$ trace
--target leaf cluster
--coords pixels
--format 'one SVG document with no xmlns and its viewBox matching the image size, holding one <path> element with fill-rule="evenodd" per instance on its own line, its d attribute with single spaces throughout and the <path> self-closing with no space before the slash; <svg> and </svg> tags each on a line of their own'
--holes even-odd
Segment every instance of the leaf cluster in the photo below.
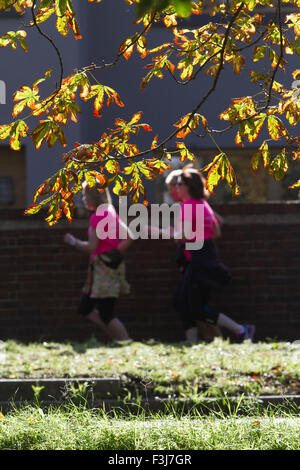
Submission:
<svg viewBox="0 0 300 470">
<path fill-rule="evenodd" d="M 229 157 L 219 146 L 215 137 L 236 127 L 236 144 L 240 146 L 257 141 L 264 129 L 270 138 L 264 138 L 252 158 L 251 168 L 255 172 L 261 162 L 277 181 L 283 178 L 294 160 L 299 159 L 300 139 L 295 130 L 300 118 L 300 100 L 297 85 L 288 88 L 278 80 L 279 73 L 286 72 L 289 56 L 300 55 L 300 15 L 296 10 L 300 5 L 299 0 L 257 0 L 220 2 L 216 0 L 125 0 L 136 12 L 136 27 L 140 29 L 122 41 L 112 63 L 86 66 L 64 78 L 61 62 L 61 80 L 58 88 L 41 99 L 40 87 L 46 85 L 52 71 L 48 71 L 30 86 L 24 85 L 14 94 L 13 123 L 0 125 L 0 140 L 9 139 L 12 148 L 19 151 L 22 138 L 31 137 L 37 150 L 45 143 L 52 148 L 55 144 L 66 145 L 64 128 L 70 121 L 77 123 L 80 112 L 80 100 L 93 102 L 93 115 L 99 119 L 107 106 L 125 107 L 118 92 L 95 78 L 94 71 L 115 66 L 124 58 L 127 62 L 135 52 L 143 60 L 149 60 L 145 65 L 146 72 L 139 86 L 142 92 L 153 79 L 170 77 L 180 86 L 185 86 L 205 75 L 210 78 L 210 84 L 192 110 L 177 119 L 169 135 L 161 140 L 156 134 L 149 149 L 141 151 L 132 140 L 141 130 L 152 132 L 152 125 L 140 123 L 141 113 L 137 111 L 129 121 L 117 118 L 114 129 L 107 129 L 97 141 L 90 144 L 77 144 L 63 159 L 63 168 L 40 186 L 34 195 L 34 205 L 27 210 L 27 214 L 37 213 L 46 204 L 49 208 L 48 222 L 53 225 L 64 214 L 71 221 L 74 209 L 73 198 L 81 189 L 84 178 L 90 186 L 100 181 L 103 189 L 110 185 L 116 195 L 129 194 L 132 202 L 142 200 L 147 203 L 144 180 L 151 179 L 169 168 L 174 154 L 182 161 L 195 159 L 187 141 L 191 135 L 201 138 L 208 137 L 215 143 L 217 156 L 202 171 L 207 174 L 207 188 L 211 193 L 222 179 L 226 180 L 235 197 L 240 191 Z M 75 39 L 82 38 L 73 0 L 0 0 L 0 11 L 12 8 L 21 13 L 30 8 L 33 17 L 32 24 L 43 36 L 42 24 L 52 17 L 56 17 L 56 29 L 64 38 L 71 31 Z M 258 88 L 257 94 L 233 98 L 227 108 L 219 114 L 220 122 L 226 121 L 228 125 L 225 129 L 213 129 L 200 110 L 219 86 L 223 70 L 229 67 L 236 76 L 246 72 L 246 56 L 244 51 L 251 55 L 251 68 L 249 78 Z M 11 46 L 13 50 L 19 44 L 24 51 L 28 51 L 25 31 L 9 32 L 0 38 L 0 47 Z M 159 23 L 169 31 L 170 40 L 148 49 L 148 37 L 155 23 Z M 198 27 L 182 27 L 182 17 L 208 15 L 208 20 Z M 282 149 L 272 160 L 271 145 L 283 141 Z M 283 8 L 287 3 L 294 5 L 295 11 L 284 16 Z M 176 150 L 167 150 L 166 145 L 176 139 Z M 296 85 L 300 75 L 300 70 L 295 70 L 292 77 Z M 61 59 L 59 52 L 52 39 L 47 38 Z M 266 17 L 265 12 L 273 14 L 271 19 Z M 30 121 L 39 120 L 30 128 Z M 291 187 L 300 188 L 299 181 Z M 91 4 L 102 0 L 89 0 Z M 20 117 L 27 110 L 27 116 Z"/>
</svg>

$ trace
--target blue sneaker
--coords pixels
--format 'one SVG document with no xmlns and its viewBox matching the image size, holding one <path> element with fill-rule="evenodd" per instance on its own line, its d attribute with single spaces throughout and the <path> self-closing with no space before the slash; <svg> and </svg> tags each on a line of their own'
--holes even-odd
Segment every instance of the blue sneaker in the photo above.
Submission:
<svg viewBox="0 0 300 470">
<path fill-rule="evenodd" d="M 255 329 L 256 329 L 255 325 L 243 325 L 245 330 L 242 334 L 238 336 L 238 342 L 241 343 L 246 340 L 249 339 L 252 341 L 255 333 Z"/>
</svg>

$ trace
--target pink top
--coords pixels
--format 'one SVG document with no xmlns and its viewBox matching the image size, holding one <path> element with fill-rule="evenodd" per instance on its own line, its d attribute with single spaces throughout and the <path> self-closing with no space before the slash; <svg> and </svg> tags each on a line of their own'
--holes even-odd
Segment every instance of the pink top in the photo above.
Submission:
<svg viewBox="0 0 300 470">
<path fill-rule="evenodd" d="M 206 200 L 198 200 L 191 198 L 182 202 L 181 208 L 180 221 L 186 221 L 191 222 L 193 232 L 195 232 L 195 237 L 189 241 L 191 242 L 204 239 L 205 240 L 209 239 L 214 238 L 214 227 L 217 223 L 217 220 L 212 209 Z M 203 219 L 196 221 L 197 213 L 197 205 L 203 205 Z M 189 252 L 185 250 L 186 257 L 189 260 L 191 256 Z M 201 233 L 197 233 L 196 229 L 200 227 L 201 225 Z M 202 211 L 198 213 L 202 216 Z"/>
<path fill-rule="evenodd" d="M 99 239 L 97 250 L 93 253 L 91 255 L 92 258 L 98 255 L 108 251 L 112 249 L 116 249 L 119 244 L 119 218 L 113 207 L 112 208 L 105 210 L 104 209 L 98 210 L 91 215 L 90 219 L 89 234 L 93 228 L 96 228 L 96 232 Z"/>
</svg>

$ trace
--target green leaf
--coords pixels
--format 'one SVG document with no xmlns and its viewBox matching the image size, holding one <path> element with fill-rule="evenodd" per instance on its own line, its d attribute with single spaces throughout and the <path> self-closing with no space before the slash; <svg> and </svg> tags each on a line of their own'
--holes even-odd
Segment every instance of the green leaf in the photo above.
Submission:
<svg viewBox="0 0 300 470">
<path fill-rule="evenodd" d="M 190 0 L 173 0 L 173 3 L 176 11 L 178 15 L 182 17 L 186 17 L 190 16 L 192 8 L 192 1 Z"/>
<path fill-rule="evenodd" d="M 64 16 L 66 13 L 67 4 L 67 0 L 55 0 L 55 7 L 57 16 L 60 17 Z"/>
<path fill-rule="evenodd" d="M 159 12 L 165 10 L 169 6 L 173 6 L 177 14 L 182 17 L 188 17 L 191 13 L 193 0 L 140 0 L 136 8 L 137 16 L 139 17 L 143 16 L 152 11 L 156 11 Z"/>
<path fill-rule="evenodd" d="M 118 173 L 120 169 L 119 165 L 117 161 L 113 159 L 111 159 L 106 162 L 105 167 L 108 172 L 114 174 Z"/>
<path fill-rule="evenodd" d="M 271 163 L 269 167 L 269 173 L 273 176 L 276 181 L 281 181 L 284 177 L 288 169 L 288 161 L 286 157 L 285 150 L 284 148 L 281 153 L 276 156 Z"/>
<path fill-rule="evenodd" d="M 252 171 L 257 172 L 259 165 L 261 157 L 265 168 L 269 166 L 270 162 L 270 152 L 268 144 L 265 140 L 257 151 L 252 157 L 251 161 L 251 165 Z"/>
<path fill-rule="evenodd" d="M 47 136 L 51 128 L 51 122 L 49 121 L 45 121 L 36 127 L 32 133 L 32 138 L 34 142 L 36 149 L 40 148 L 43 141 Z"/>
<path fill-rule="evenodd" d="M 269 116 L 268 117 L 268 129 L 270 137 L 275 140 L 279 140 L 280 138 L 280 131 L 279 120 L 276 116 L 272 115 L 271 115 Z"/>
<path fill-rule="evenodd" d="M 66 146 L 65 136 L 59 124 L 51 120 L 47 120 L 43 121 L 33 130 L 32 134 L 32 138 L 34 142 L 37 150 L 39 149 L 43 141 L 46 140 L 49 148 L 51 147 L 59 140 L 62 146 Z"/>
<path fill-rule="evenodd" d="M 206 186 L 209 192 L 213 193 L 215 187 L 219 184 L 220 180 L 226 180 L 228 184 L 232 191 L 232 195 L 236 196 L 240 194 L 239 188 L 237 184 L 236 177 L 233 169 L 227 157 L 223 152 L 214 158 L 213 162 L 206 166 L 202 171 L 208 171 Z"/>
<path fill-rule="evenodd" d="M 5 47 L 9 45 L 11 45 L 11 46 L 13 50 L 17 49 L 17 45 L 18 41 L 23 50 L 26 51 L 28 50 L 28 46 L 24 38 L 28 35 L 27 34 L 24 30 L 20 30 L 15 32 L 11 31 L 8 32 L 4 35 L 0 37 L 0 47 Z"/>
<path fill-rule="evenodd" d="M 15 122 L 14 122 L 11 127 L 10 138 L 10 145 L 13 150 L 20 150 L 21 146 L 20 139 L 21 136 L 24 137 L 28 135 L 28 127 L 27 125 L 24 121 L 20 120 Z"/>
<path fill-rule="evenodd" d="M 262 45 L 264 46 L 258 46 L 254 49 L 253 58 L 253 62 L 255 62 L 265 57 L 266 51 L 268 50 L 268 46 L 266 45 Z"/>
</svg>

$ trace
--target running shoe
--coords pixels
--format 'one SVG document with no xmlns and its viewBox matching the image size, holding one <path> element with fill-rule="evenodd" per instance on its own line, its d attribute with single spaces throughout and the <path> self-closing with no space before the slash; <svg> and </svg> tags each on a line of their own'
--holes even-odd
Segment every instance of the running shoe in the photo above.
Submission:
<svg viewBox="0 0 300 470">
<path fill-rule="evenodd" d="M 254 326 L 256 325 L 243 325 L 245 330 L 242 334 L 238 336 L 238 342 L 241 343 L 246 340 L 249 339 L 251 340 L 249 341 L 253 341 L 254 336 L 256 327 Z"/>
</svg>

